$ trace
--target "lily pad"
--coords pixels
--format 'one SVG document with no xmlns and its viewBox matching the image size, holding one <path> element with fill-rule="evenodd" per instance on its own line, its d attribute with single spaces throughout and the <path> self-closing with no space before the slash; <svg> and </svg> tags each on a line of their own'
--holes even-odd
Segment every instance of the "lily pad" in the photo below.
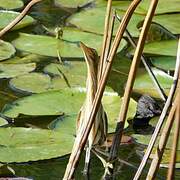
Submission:
<svg viewBox="0 0 180 180">
<path fill-rule="evenodd" d="M 29 63 L 27 64 L 0 64 L 0 78 L 10 78 L 25 74 L 32 71 L 36 68 L 36 64 L 34 63 Z"/>
<path fill-rule="evenodd" d="M 180 12 L 179 0 L 170 0 L 172 1 L 164 0 L 159 0 L 158 5 L 156 10 L 156 14 L 172 13 L 179 12 Z M 142 1 L 139 5 L 136 11 L 138 13 L 142 13 L 144 10 L 144 15 L 147 11 L 151 1 L 149 0 L 142 0 Z M 168 3 L 168 7 L 167 5 Z"/>
<path fill-rule="evenodd" d="M 102 36 L 90 33 L 79 31 L 73 28 L 67 28 L 69 29 L 64 29 L 62 39 L 57 39 L 52 37 L 46 36 L 36 35 L 32 35 L 23 33 L 19 33 L 18 37 L 12 41 L 12 43 L 17 49 L 28 52 L 46 56 L 58 57 L 59 54 L 62 57 L 83 57 L 83 55 L 82 51 L 79 46 L 80 41 L 84 43 L 89 46 L 95 48 L 100 54 L 100 50 L 102 42 Z M 121 46 L 119 47 L 119 51 L 123 49 L 127 44 L 125 40 L 122 40 Z"/>
<path fill-rule="evenodd" d="M 68 90 L 60 90 L 58 91 L 52 91 L 38 94 L 34 94 L 30 96 L 25 97 L 6 105 L 5 106 L 2 111 L 2 113 L 8 117 L 15 118 L 19 116 L 21 114 L 33 116 L 57 115 L 61 115 L 63 114 L 68 117 L 78 113 L 85 99 L 85 93 L 81 93 L 76 91 Z M 120 107 L 121 101 L 119 96 L 104 96 L 103 99 L 103 104 L 109 118 L 110 126 L 110 132 L 114 131 L 118 114 Z M 134 100 L 131 100 L 127 118 L 133 118 L 136 112 L 136 108 L 137 104 Z"/>
<path fill-rule="evenodd" d="M 70 0 L 72 1 L 66 0 L 55 0 L 55 4 L 58 5 L 69 8 L 76 8 L 81 7 L 91 1 L 92 0 Z"/>
<path fill-rule="evenodd" d="M 121 100 L 119 96 L 112 96 L 105 95 L 103 98 L 102 103 L 108 118 L 108 133 L 111 133 L 115 131 L 116 126 L 121 103 L 122 103 L 122 98 Z M 64 130 L 73 133 L 71 134 L 76 134 L 76 125 L 77 113 L 75 114 L 67 115 L 59 117 L 49 125 L 50 129 L 52 129 L 58 131 L 62 129 L 62 126 Z M 131 119 L 135 116 L 136 112 L 137 102 L 132 99 L 131 98 L 129 108 L 128 110 L 127 119 Z M 125 128 L 129 125 L 127 121 L 125 123 Z M 64 129 L 65 125 L 67 127 Z"/>
<path fill-rule="evenodd" d="M 71 150 L 73 143 L 73 137 L 67 133 L 55 132 L 55 131 L 39 129 L 23 128 L 0 128 L 0 137 L 1 135 L 0 144 L 0 151 L 1 155 L 0 160 L 2 162 L 10 163 L 15 162 L 24 162 L 40 160 L 53 158 L 65 155 L 71 152 Z"/>
<path fill-rule="evenodd" d="M 176 62 L 176 57 L 170 56 L 160 56 L 156 57 L 152 57 L 151 59 L 151 63 L 155 66 L 161 69 L 174 71 Z"/>
<path fill-rule="evenodd" d="M 119 113 L 122 102 L 122 97 L 120 100 L 119 96 L 104 96 L 103 99 L 103 106 L 107 114 L 108 118 L 108 132 L 110 133 L 114 132 L 117 124 L 118 118 Z M 137 103 L 138 102 L 134 101 L 131 97 L 126 119 L 127 120 L 133 119 L 136 113 Z M 125 126 L 125 128 L 129 125 L 127 121 L 126 120 L 124 128 Z"/>
<path fill-rule="evenodd" d="M 5 105 L 5 106 L 2 111 L 2 113 L 8 117 L 17 118 L 20 114 L 34 116 L 57 115 L 68 114 L 77 113 L 79 110 L 84 100 L 85 96 L 85 94 L 74 91 L 68 90 L 59 90 L 57 91 L 52 91 L 36 94 L 22 98 L 19 99 L 10 104 Z"/>
<path fill-rule="evenodd" d="M 40 73 L 29 73 L 27 74 L 13 78 L 14 79 L 11 79 L 9 83 L 11 88 L 16 90 L 19 91 L 25 92 L 38 93 L 46 91 L 51 88 L 51 78 L 47 75 Z"/>
<path fill-rule="evenodd" d="M 179 22 L 180 20 L 180 13 L 179 14 L 167 14 L 156 16 L 154 16 L 153 21 L 161 25 L 171 32 L 171 33 L 176 34 L 180 34 L 180 24 L 176 22 Z M 180 7 L 180 5 L 177 5 L 176 8 L 179 7 Z M 179 4 L 179 0 L 177 0 L 178 2 Z M 180 11 L 180 10 L 179 8 L 179 13 Z M 168 7 L 167 10 L 169 7 L 168 5 Z M 165 3 L 164 1 L 163 3 Z"/>
<path fill-rule="evenodd" d="M 84 30 L 85 31 L 91 32 L 99 34 L 103 34 L 104 32 L 104 23 L 106 8 L 104 7 L 100 7 L 102 8 L 95 8 L 84 11 L 82 11 L 73 15 L 69 18 L 68 17 L 67 22 L 74 25 L 80 29 Z M 139 35 L 139 31 L 136 27 L 138 23 L 144 19 L 144 15 L 134 14 L 132 17 L 128 26 L 128 30 L 130 31 L 132 35 L 137 37 Z M 122 17 L 124 15 L 124 11 L 118 10 L 117 11 L 118 15 Z M 114 29 L 114 35 L 119 25 L 119 22 L 116 21 Z"/>
<path fill-rule="evenodd" d="M 78 43 L 76 42 L 82 42 L 88 46 L 93 48 L 97 50 L 98 54 L 100 54 L 101 50 L 102 43 L 103 39 L 104 38 L 100 35 L 95 34 L 81 31 L 75 28 L 64 28 L 63 30 L 63 34 L 62 39 L 66 41 L 74 42 Z M 127 43 L 123 38 L 118 49 L 118 53 L 119 52 L 127 45 Z"/>
<path fill-rule="evenodd" d="M 18 9 L 23 7 L 24 5 L 24 4 L 22 0 L 12 0 L 14 1 L 10 0 L 0 0 L 0 8 L 7 9 L 12 9 L 10 10 L 14 9 Z"/>
<path fill-rule="evenodd" d="M 147 94 L 153 97 L 159 98 L 159 95 L 154 85 L 154 84 L 148 74 L 144 69 L 139 69 L 138 72 L 138 74 L 135 80 L 135 83 L 133 88 L 133 92 L 135 92 L 141 94 Z M 152 68 L 153 71 L 158 81 L 159 82 L 166 93 L 167 95 L 173 82 L 173 78 L 164 72 L 155 68 Z"/>
<path fill-rule="evenodd" d="M 0 30 L 4 28 L 5 27 L 17 17 L 20 13 L 12 11 L 8 11 L 0 10 Z M 22 28 L 33 24 L 34 22 L 35 24 L 35 20 L 31 17 L 27 15 L 26 15 L 24 19 L 23 17 L 23 20 L 15 26 L 12 30 L 16 30 Z"/>
<path fill-rule="evenodd" d="M 166 40 L 164 41 L 159 41 L 153 42 L 146 44 L 144 49 L 144 53 L 153 55 L 157 55 L 172 56 L 176 56 L 177 52 L 178 41 L 176 40 Z"/>
<path fill-rule="evenodd" d="M 12 42 L 13 45 L 18 49 L 24 51 L 41 55 L 48 56 L 57 57 L 59 52 L 62 57 L 81 57 L 82 55 L 82 54 L 76 44 L 66 42 L 52 37 L 39 35 L 34 35 L 22 33 L 19 33 L 19 34 L 18 38 L 14 39 Z"/>
<path fill-rule="evenodd" d="M 138 141 L 136 142 L 146 145 L 148 145 L 152 135 L 148 135 L 136 134 L 131 135 Z M 167 149 L 171 149 L 172 147 L 173 137 L 173 133 L 172 133 L 169 138 L 168 141 L 166 148 Z M 159 140 L 159 136 L 155 145 L 155 147 L 157 147 Z M 180 150 L 180 146 L 179 144 L 177 149 Z"/>
<path fill-rule="evenodd" d="M 54 76 L 57 76 L 52 79 L 52 87 L 55 89 L 60 89 L 70 87 L 74 88 L 75 87 L 85 87 L 87 72 L 87 70 L 86 65 L 84 61 L 67 61 L 69 62 L 65 62 L 64 65 L 52 63 L 48 65 L 44 68 L 44 72 Z"/>
<path fill-rule="evenodd" d="M 16 51 L 15 49 L 10 43 L 0 40 L 0 61 L 8 59 L 14 55 Z"/>
</svg>

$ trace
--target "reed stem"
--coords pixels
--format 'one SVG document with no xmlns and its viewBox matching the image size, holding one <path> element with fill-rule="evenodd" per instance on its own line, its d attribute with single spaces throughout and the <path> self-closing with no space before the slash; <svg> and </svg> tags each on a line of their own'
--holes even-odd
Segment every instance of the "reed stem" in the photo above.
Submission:
<svg viewBox="0 0 180 180">
<path fill-rule="evenodd" d="M 151 24 L 153 16 L 154 16 L 155 10 L 158 3 L 158 0 L 152 0 L 148 11 L 143 25 L 142 29 L 137 46 L 134 56 L 131 66 L 130 71 L 128 77 L 127 84 L 125 90 L 122 104 L 119 116 L 118 121 L 116 128 L 116 132 L 114 137 L 113 142 L 110 153 L 109 161 L 113 161 L 116 157 L 117 155 L 117 151 L 119 147 L 119 142 L 121 141 L 122 133 L 124 128 L 124 124 L 126 119 L 127 112 L 133 85 L 138 67 L 142 54 L 146 38 L 147 34 Z"/>
<path fill-rule="evenodd" d="M 4 28 L 0 31 L 0 38 L 6 33 L 10 30 L 17 24 L 26 16 L 28 12 L 31 8 L 32 6 L 41 1 L 43 0 L 31 0 L 26 6 L 20 14 L 10 23 Z"/>
</svg>

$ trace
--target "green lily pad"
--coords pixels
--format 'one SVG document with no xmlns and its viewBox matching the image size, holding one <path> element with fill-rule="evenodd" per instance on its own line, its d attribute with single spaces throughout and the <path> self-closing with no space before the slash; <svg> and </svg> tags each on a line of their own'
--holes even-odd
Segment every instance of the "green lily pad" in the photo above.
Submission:
<svg viewBox="0 0 180 180">
<path fill-rule="evenodd" d="M 55 38 L 47 36 L 35 35 L 27 34 L 23 33 L 19 33 L 19 34 L 18 38 L 14 39 L 12 42 L 13 45 L 18 49 L 24 51 L 41 55 L 48 56 L 57 57 L 59 52 L 62 57 L 81 57 L 82 55 L 82 54 L 76 44 L 70 43 L 64 42 L 66 41 L 59 40 Z"/>
<path fill-rule="evenodd" d="M 33 63 L 38 63 L 43 62 L 41 63 L 47 62 L 49 62 L 54 59 L 46 56 L 43 56 L 35 54 L 28 54 L 22 57 L 20 57 L 16 56 L 5 61 L 4 61 L 0 63 L 11 64 L 18 64 Z"/>
<path fill-rule="evenodd" d="M 100 7 L 102 8 L 95 8 L 84 11 L 82 11 L 73 15 L 69 18 L 68 17 L 67 22 L 74 25 L 80 29 L 84 30 L 85 31 L 91 32 L 99 34 L 103 34 L 104 32 L 104 21 L 106 9 L 105 7 Z M 139 35 L 139 31 L 136 27 L 138 23 L 144 19 L 144 15 L 134 14 L 128 26 L 128 30 L 130 31 L 132 35 L 137 37 Z M 114 35 L 119 25 L 119 22 L 116 21 L 114 28 Z M 118 15 L 122 17 L 124 15 L 124 11 L 117 10 Z"/>
<path fill-rule="evenodd" d="M 4 118 L 0 117 L 0 126 L 3 126 L 8 124 L 8 123 Z"/>
<path fill-rule="evenodd" d="M 113 0 L 112 3 L 112 7 L 115 9 L 123 10 L 127 10 L 127 9 L 131 2 L 126 0 L 125 1 L 121 0 L 120 1 L 116 0 Z M 99 7 L 97 8 L 101 7 L 105 7 L 106 9 L 107 5 L 107 1 L 105 0 L 96 0 L 95 3 L 96 7 Z"/>
<path fill-rule="evenodd" d="M 108 132 L 110 133 L 114 132 L 117 124 L 119 113 L 122 102 L 122 97 L 120 100 L 119 96 L 104 96 L 103 99 L 102 104 L 103 102 L 103 106 L 107 114 L 108 118 Z M 127 121 L 127 120 L 132 119 L 133 119 L 136 113 L 137 103 L 138 102 L 134 101 L 131 97 L 129 106 L 125 123 L 125 128 L 129 125 Z"/>
<path fill-rule="evenodd" d="M 171 32 L 171 33 L 176 34 L 180 34 L 180 24 L 176 22 L 179 22 L 180 20 L 180 13 L 179 14 L 167 14 L 156 16 L 154 16 L 153 21 L 161 25 Z M 179 13 L 180 11 L 180 10 L 179 8 Z M 176 6 L 179 7 L 180 7 L 180 6 Z"/>
<path fill-rule="evenodd" d="M 76 91 L 66 90 L 59 90 L 57 91 L 52 91 L 36 94 L 22 98 L 19 99 L 10 104 L 5 105 L 2 111 L 2 113 L 8 117 L 17 118 L 20 114 L 33 116 L 58 115 L 62 115 L 63 113 L 67 114 L 76 113 L 78 112 L 83 102 L 85 97 L 85 93 L 80 93 Z"/>
<path fill-rule="evenodd" d="M 172 13 L 176 12 L 180 12 L 179 0 L 170 0 L 172 1 L 164 0 L 159 0 L 158 5 L 156 9 L 156 14 Z M 151 1 L 149 0 L 142 0 L 142 1 L 139 5 L 136 11 L 138 13 L 142 13 L 144 10 L 144 15 L 147 11 Z"/>
<path fill-rule="evenodd" d="M 158 41 L 149 43 L 145 45 L 144 52 L 145 53 L 153 55 L 157 55 L 172 56 L 176 56 L 177 52 L 178 41 L 176 40 L 166 40 L 164 41 Z"/>
<path fill-rule="evenodd" d="M 20 13 L 12 11 L 8 11 L 0 10 L 0 30 L 7 26 L 10 22 L 12 22 Z M 22 28 L 33 24 L 34 22 L 35 24 L 35 20 L 31 17 L 26 15 L 24 19 L 23 17 L 23 20 L 15 26 L 12 30 L 16 30 Z"/>
<path fill-rule="evenodd" d="M 69 8 L 77 8 L 82 6 L 88 3 L 89 2 L 91 1 L 89 0 L 70 0 L 72 1 L 66 0 L 55 0 L 55 4 L 58 5 Z"/>
<path fill-rule="evenodd" d="M 12 44 L 18 49 L 24 51 L 41 55 L 56 57 L 58 57 L 58 53 L 62 57 L 83 57 L 83 55 L 82 51 L 79 46 L 79 42 L 83 42 L 84 43 L 88 46 L 92 47 L 98 51 L 99 54 L 100 52 L 102 41 L 102 36 L 101 36 L 94 34 L 80 31 L 74 28 L 65 28 L 63 31 L 63 35 L 62 39 L 57 39 L 52 37 L 46 36 L 36 35 L 32 35 L 23 33 L 19 33 L 18 37 L 12 41 Z M 126 40 L 122 40 L 122 42 L 118 50 L 119 51 L 123 49 L 127 44 Z"/>
<path fill-rule="evenodd" d="M 14 55 L 16 51 L 15 49 L 10 43 L 0 40 L 0 61 L 8 59 Z"/>
<path fill-rule="evenodd" d="M 171 150 L 169 149 L 165 149 L 163 155 L 160 165 L 160 167 L 167 168 L 169 167 L 169 163 L 171 159 Z M 175 166 L 176 168 L 180 168 L 180 152 L 179 150 L 175 153 L 177 153 L 176 156 L 176 162 Z M 155 150 L 157 149 L 153 148 L 152 152 L 149 158 L 152 159 L 153 159 L 155 152 Z M 137 153 L 141 156 L 143 156 L 143 155 L 146 150 L 145 148 L 144 152 L 139 152 Z"/>
<path fill-rule="evenodd" d="M 10 0 L 0 0 L 0 8 L 7 9 L 12 9 L 10 10 L 14 9 L 18 9 L 23 7 L 24 5 L 23 1 L 19 0 L 12 0 L 14 1 Z"/>
<path fill-rule="evenodd" d="M 116 126 L 118 118 L 120 108 L 121 102 L 122 104 L 122 99 L 120 99 L 120 97 L 116 95 L 104 95 L 103 98 L 102 103 L 108 118 L 108 133 L 111 133 L 115 131 Z M 65 131 L 68 131 L 72 133 L 72 134 L 76 134 L 76 128 L 77 112 L 76 114 L 68 115 L 63 116 L 59 117 L 49 125 L 50 129 L 52 129 L 58 131 L 62 129 L 62 127 L 66 126 Z M 129 108 L 128 110 L 127 119 L 131 119 L 135 116 L 136 112 L 137 102 L 132 99 L 131 98 Z M 127 121 L 125 123 L 125 128 L 129 125 Z"/>
<path fill-rule="evenodd" d="M 93 48 L 97 50 L 98 54 L 100 54 L 102 45 L 103 37 L 100 35 L 95 34 L 91 33 L 84 32 L 79 30 L 75 28 L 64 28 L 63 30 L 63 34 L 62 39 L 66 41 L 75 42 L 82 42 L 88 46 Z M 127 43 L 123 38 L 118 49 L 118 53 L 119 52 L 127 45 Z"/>
<path fill-rule="evenodd" d="M 139 69 L 138 72 L 133 89 L 133 93 L 134 92 L 141 94 L 147 94 L 153 97 L 159 98 L 159 95 L 154 85 L 154 84 L 148 74 L 144 69 Z M 166 94 L 168 94 L 168 93 L 173 82 L 173 78 L 164 72 L 155 68 L 152 68 L 153 71 L 159 83 L 160 83 Z"/>
<path fill-rule="evenodd" d="M 46 91 L 51 88 L 51 78 L 47 75 L 40 73 L 29 73 L 24 75 L 16 77 L 10 80 L 9 84 L 11 88 L 16 90 L 18 91 L 27 92 L 36 93 L 40 93 Z"/>
<path fill-rule="evenodd" d="M 52 86 L 54 89 L 58 89 L 67 88 L 69 84 L 69 86 L 74 88 L 75 87 L 85 87 L 86 83 L 87 69 L 86 65 L 84 61 L 69 61 L 63 65 L 59 64 L 52 63 L 48 65 L 44 68 L 44 72 L 54 76 L 57 76 L 52 79 Z"/>
<path fill-rule="evenodd" d="M 132 136 L 135 137 L 139 143 L 147 145 L 151 137 L 151 135 L 146 135 L 136 134 Z M 168 139 L 167 146 L 166 144 L 166 149 L 170 149 L 172 148 L 172 144 L 174 135 L 173 131 L 174 132 L 176 124 L 174 122 L 171 130 L 170 135 Z M 155 127 L 159 119 L 159 117 L 155 117 L 151 119 L 149 123 L 152 127 Z M 164 122 L 163 125 L 159 134 L 158 139 L 155 146 L 157 146 L 157 144 L 159 140 L 159 138 L 162 133 L 162 131 L 164 127 L 165 124 Z M 179 151 L 180 149 L 180 143 L 177 148 Z M 165 119 L 165 122 L 166 122 L 167 119 Z M 180 137 L 179 138 L 180 140 Z"/>
<path fill-rule="evenodd" d="M 161 69 L 174 71 L 176 62 L 176 57 L 170 56 L 160 56 L 156 57 L 152 57 L 151 59 L 151 63 L 155 66 Z"/>
<path fill-rule="evenodd" d="M 152 135 L 147 135 L 137 134 L 133 134 L 132 137 L 134 137 L 138 143 L 139 143 L 143 144 L 148 145 Z M 173 137 L 173 133 L 171 133 L 170 138 L 169 136 L 168 142 L 166 146 L 166 149 L 171 149 L 172 147 Z M 157 147 L 159 140 L 159 136 L 155 145 L 155 147 Z M 180 146 L 179 144 L 177 149 L 180 150 Z"/>
<path fill-rule="evenodd" d="M 32 71 L 36 68 L 36 64 L 34 63 L 29 63 L 27 64 L 0 64 L 0 78 L 10 78 L 25 74 Z"/>
<path fill-rule="evenodd" d="M 65 133 L 57 132 L 50 130 L 37 129 L 25 128 L 0 128 L 0 137 L 1 135 L 0 144 L 0 151 L 1 155 L 0 160 L 2 162 L 10 163 L 15 162 L 24 162 L 41 160 L 54 158 L 65 155 L 71 152 L 71 150 L 73 143 L 73 137 L 66 132 L 66 135 Z"/>
<path fill-rule="evenodd" d="M 21 114 L 35 116 L 56 115 L 60 115 L 65 114 L 65 116 L 70 116 L 78 113 L 85 99 L 85 93 L 81 93 L 76 91 L 68 90 L 61 90 L 57 91 L 52 91 L 38 94 L 34 94 L 30 96 L 25 97 L 6 105 L 5 106 L 2 111 L 2 113 L 8 117 L 15 118 L 19 116 Z M 110 126 L 110 131 L 112 132 L 114 130 L 120 107 L 121 101 L 119 96 L 105 95 L 103 98 L 103 103 L 104 107 L 107 112 L 109 118 Z M 131 100 L 130 107 L 128 111 L 128 115 L 127 118 L 133 118 L 136 112 L 136 108 L 137 104 L 134 100 Z M 114 93 L 109 93 L 112 94 Z"/>
</svg>

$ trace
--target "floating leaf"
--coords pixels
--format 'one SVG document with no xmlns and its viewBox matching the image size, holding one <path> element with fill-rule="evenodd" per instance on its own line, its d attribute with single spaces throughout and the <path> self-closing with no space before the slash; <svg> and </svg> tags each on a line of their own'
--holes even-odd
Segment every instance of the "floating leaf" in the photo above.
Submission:
<svg viewBox="0 0 180 180">
<path fill-rule="evenodd" d="M 88 46 L 93 48 L 96 49 L 99 54 L 100 54 L 101 50 L 101 49 L 103 38 L 101 35 L 99 35 L 91 33 L 84 32 L 79 30 L 75 28 L 64 28 L 63 30 L 63 34 L 62 39 L 66 41 L 75 42 L 82 42 Z M 123 38 L 117 52 L 120 52 L 127 44 L 127 43 Z"/>
<path fill-rule="evenodd" d="M 24 6 L 24 4 L 22 0 L 12 0 L 14 1 L 10 0 L 0 0 L 0 8 L 7 9 L 18 9 Z"/>
<path fill-rule="evenodd" d="M 63 57 L 83 57 L 83 55 L 82 51 L 79 46 L 79 42 L 82 42 L 89 46 L 95 48 L 100 54 L 100 50 L 102 42 L 102 36 L 101 36 L 94 34 L 80 31 L 73 28 L 66 28 L 68 29 L 64 29 L 63 34 L 62 40 L 47 36 L 36 35 L 32 35 L 23 33 L 19 33 L 18 37 L 12 41 L 12 44 L 18 49 L 24 51 L 41 55 L 49 56 L 58 57 L 58 54 Z M 121 46 L 119 47 L 119 51 L 127 45 L 126 41 L 122 40 Z"/>
<path fill-rule="evenodd" d="M 10 104 L 8 104 L 3 108 L 2 113 L 8 117 L 16 118 L 17 117 L 21 114 L 34 116 L 57 115 L 61 115 L 63 114 L 68 117 L 78 113 L 85 99 L 85 93 L 81 93 L 76 91 L 68 90 L 60 90 L 58 91 L 52 91 L 33 95 L 22 98 Z M 103 104 L 109 118 L 109 123 L 110 127 L 109 132 L 115 131 L 114 130 L 118 116 L 118 114 L 121 102 L 119 96 L 114 96 L 114 93 L 109 93 L 103 97 Z M 130 109 L 129 107 L 127 118 L 133 118 L 136 112 L 136 108 L 137 104 L 134 100 L 131 100 L 130 105 Z"/>
<path fill-rule="evenodd" d="M 178 23 L 176 23 L 180 21 L 180 14 L 166 14 L 164 15 L 154 16 L 153 21 L 160 24 L 161 25 L 171 32 L 171 33 L 176 34 L 180 34 L 180 24 Z M 180 7 L 180 5 L 178 6 L 175 8 Z M 169 7 L 168 5 L 168 7 L 167 10 Z M 178 1 L 180 0 L 176 0 Z M 163 3 L 165 3 L 164 1 Z M 180 10 L 179 11 L 180 13 Z"/>
<path fill-rule="evenodd" d="M 70 43 L 64 42 L 66 41 L 59 40 L 55 38 L 46 36 L 36 35 L 27 34 L 23 33 L 19 33 L 19 36 L 15 39 L 12 42 L 12 43 L 17 49 L 28 52 L 46 56 L 50 56 L 57 57 L 59 52 L 62 57 L 81 57 L 82 55 L 82 54 L 76 44 Z"/>
<path fill-rule="evenodd" d="M 158 5 L 156 9 L 156 14 L 162 14 L 167 13 L 180 12 L 179 0 L 170 0 L 172 1 L 166 0 L 159 0 Z M 136 11 L 138 13 L 143 13 L 144 10 L 144 14 L 146 13 L 149 7 L 151 1 L 149 0 L 143 0 L 139 5 Z"/>
<path fill-rule="evenodd" d="M 103 98 L 102 103 L 108 118 L 108 133 L 111 133 L 115 131 L 116 126 L 119 112 L 122 101 L 119 96 L 115 95 L 104 95 Z M 68 131 L 72 133 L 72 134 L 76 134 L 76 125 L 77 113 L 75 114 L 73 114 L 62 116 L 58 118 L 49 125 L 50 128 L 58 131 L 61 130 L 62 132 L 62 128 L 63 126 L 64 131 Z M 129 108 L 128 110 L 127 119 L 131 119 L 135 116 L 136 112 L 137 103 L 132 99 L 131 98 Z M 125 129 L 128 125 L 128 122 L 126 120 L 125 127 Z M 67 128 L 64 129 L 64 126 L 65 127 Z"/>
<path fill-rule="evenodd" d="M 177 47 L 178 43 L 177 40 L 164 40 L 166 41 L 162 41 L 152 42 L 145 45 L 144 52 L 145 53 L 153 55 L 157 55 L 172 56 L 176 56 L 177 52 Z"/>
<path fill-rule="evenodd" d="M 51 78 L 47 75 L 40 73 L 29 73 L 27 74 L 13 78 L 14 79 L 11 79 L 9 83 L 11 88 L 16 90 L 19 91 L 25 92 L 38 93 L 46 91 L 51 88 Z"/>
<path fill-rule="evenodd" d="M 141 94 L 147 94 L 153 97 L 159 98 L 159 95 L 154 85 L 154 84 L 149 75 L 144 69 L 139 69 L 138 71 L 138 75 L 137 75 L 133 89 L 133 93 L 134 92 Z M 167 94 L 173 82 L 173 78 L 164 72 L 155 68 L 152 68 L 153 71 L 158 81 L 162 87 L 165 91 Z"/>
<path fill-rule="evenodd" d="M 132 136 L 136 139 L 137 142 L 145 145 L 148 145 L 152 135 L 133 134 Z M 166 149 L 171 149 L 172 148 L 173 136 L 173 132 L 169 137 L 167 145 L 166 144 Z M 157 147 L 159 140 L 159 136 L 156 142 L 155 147 Z M 180 146 L 179 144 L 177 149 L 180 150 Z"/>
<path fill-rule="evenodd" d="M 65 65 L 52 63 L 48 65 L 44 68 L 44 72 L 49 74 L 52 75 L 57 76 L 52 79 L 52 87 L 55 89 L 60 89 L 67 88 L 69 84 L 71 88 L 72 87 L 85 87 L 87 73 L 87 69 L 86 65 L 84 61 L 69 61 L 66 63 L 63 64 Z"/>
<path fill-rule="evenodd" d="M 0 64 L 0 78 L 10 78 L 25 74 L 32 71 L 36 68 L 36 64 L 34 63 L 29 63 L 27 64 Z"/>
<path fill-rule="evenodd" d="M 66 0 L 55 0 L 55 4 L 58 5 L 69 8 L 77 8 L 82 6 L 88 3 L 89 2 L 91 1 L 89 0 L 70 0 L 72 1 Z"/>
<path fill-rule="evenodd" d="M 53 91 L 36 94 L 22 98 L 19 99 L 10 104 L 5 105 L 5 106 L 2 111 L 3 114 L 9 117 L 13 118 L 17 117 L 21 114 L 33 116 L 58 115 L 62 115 L 63 113 L 67 114 L 76 113 L 78 112 L 84 100 L 85 96 L 85 94 L 74 91 L 68 90 L 61 90 L 57 91 Z"/>
<path fill-rule="evenodd" d="M 0 144 L 0 151 L 1 155 L 0 160 L 2 162 L 10 163 L 15 162 L 24 162 L 41 160 L 54 158 L 65 155 L 71 152 L 72 145 L 74 140 L 72 136 L 68 134 L 68 132 L 65 133 L 57 132 L 49 130 L 35 129 L 27 128 L 0 128 L 0 137 L 1 135 Z"/>
<path fill-rule="evenodd" d="M 7 59 L 11 57 L 15 54 L 16 50 L 15 49 L 10 43 L 0 40 L 0 61 Z"/>
<path fill-rule="evenodd" d="M 0 29 L 3 29 L 5 27 L 17 17 L 20 13 L 12 11 L 8 11 L 0 10 Z M 22 28 L 33 24 L 34 22 L 35 24 L 35 20 L 31 17 L 26 15 L 24 19 L 23 17 L 23 20 L 15 26 L 12 30 L 14 30 Z"/>
<path fill-rule="evenodd" d="M 82 11 L 73 15 L 69 18 L 67 19 L 67 23 L 68 22 L 85 31 L 91 32 L 99 34 L 103 34 L 104 32 L 104 21 L 106 9 L 107 8 L 103 7 L 101 8 L 95 8 L 84 11 Z M 137 37 L 139 35 L 139 31 L 136 26 L 137 26 L 138 23 L 144 19 L 144 15 L 134 14 L 132 17 L 128 26 L 128 30 L 130 31 L 132 35 Z M 117 10 L 118 15 L 122 17 L 124 15 L 124 11 Z M 117 21 L 115 24 L 114 30 L 115 29 L 114 33 L 115 33 L 119 25 L 119 24 Z"/>
<path fill-rule="evenodd" d="M 157 57 L 152 57 L 151 59 L 151 63 L 155 66 L 161 69 L 174 71 L 175 67 L 176 59 L 176 57 L 170 56 L 159 56 Z"/>
<path fill-rule="evenodd" d="M 103 105 L 108 117 L 108 132 L 110 133 L 114 132 L 117 124 L 118 118 L 119 113 L 122 102 L 122 97 L 121 99 L 117 96 L 104 96 L 103 99 Z M 130 99 L 129 109 L 128 110 L 126 119 L 133 119 L 136 113 L 137 102 L 132 99 Z M 125 125 L 125 129 L 128 125 L 128 122 L 126 120 Z"/>
</svg>

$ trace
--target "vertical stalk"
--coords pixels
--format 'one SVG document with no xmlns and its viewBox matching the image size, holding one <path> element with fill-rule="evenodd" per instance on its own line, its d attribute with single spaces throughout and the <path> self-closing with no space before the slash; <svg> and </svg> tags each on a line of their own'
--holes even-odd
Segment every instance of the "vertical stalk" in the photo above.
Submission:
<svg viewBox="0 0 180 180">
<path fill-rule="evenodd" d="M 113 142 L 110 153 L 109 161 L 111 161 L 117 156 L 117 152 L 122 135 L 123 130 L 125 121 L 126 119 L 127 112 L 133 85 L 138 67 L 142 54 L 146 38 L 147 34 L 151 24 L 153 16 L 154 16 L 155 10 L 158 3 L 158 0 L 152 0 L 148 11 L 143 25 L 142 29 L 137 46 L 134 56 L 131 66 L 128 78 L 127 83 L 125 90 L 123 101 L 120 112 L 119 116 L 119 120 L 116 127 L 116 131 L 115 136 L 113 140 Z"/>
<path fill-rule="evenodd" d="M 171 109 L 167 120 L 164 128 L 163 129 L 159 142 L 159 143 L 154 156 L 153 157 L 153 161 L 152 159 L 151 165 L 149 169 L 149 171 L 146 179 L 148 180 L 152 180 L 155 179 L 156 174 L 158 170 L 159 166 L 160 163 L 164 152 L 165 147 L 167 143 L 167 142 L 171 129 L 174 119 L 175 112 L 177 107 L 177 103 L 178 103 L 180 96 L 179 98 L 179 94 L 177 94 L 173 105 Z"/>
<path fill-rule="evenodd" d="M 174 179 L 174 175 L 176 160 L 176 154 L 178 143 L 179 136 L 180 130 L 180 95 L 179 97 L 179 101 L 177 105 L 175 117 L 175 128 L 173 142 L 171 156 L 169 166 L 167 178 L 167 180 L 171 180 Z"/>
<path fill-rule="evenodd" d="M 108 33 L 109 31 L 110 21 L 112 10 L 112 0 L 108 0 L 108 2 L 106 12 L 105 22 L 104 31 L 103 42 L 101 54 L 100 59 L 99 75 L 99 82 L 100 80 L 103 72 L 104 66 L 104 58 L 106 50 L 107 42 L 109 38 L 109 33 Z"/>
</svg>

